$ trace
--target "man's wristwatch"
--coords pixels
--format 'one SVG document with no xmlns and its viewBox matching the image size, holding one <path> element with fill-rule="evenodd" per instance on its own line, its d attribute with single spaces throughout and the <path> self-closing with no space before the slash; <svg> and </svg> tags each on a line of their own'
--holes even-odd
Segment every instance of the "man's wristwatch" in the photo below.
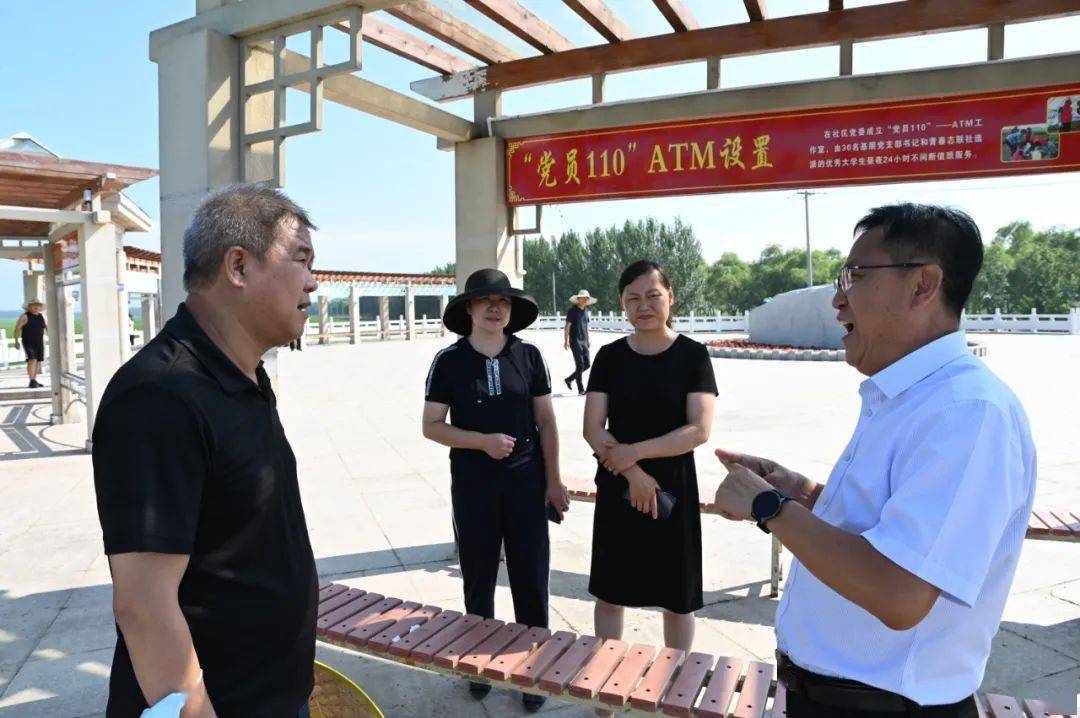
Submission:
<svg viewBox="0 0 1080 718">
<path fill-rule="evenodd" d="M 794 498 L 774 489 L 760 492 L 753 500 L 751 508 L 751 515 L 760 529 L 766 533 L 771 533 L 766 524 L 780 513 L 784 504 Z"/>
</svg>

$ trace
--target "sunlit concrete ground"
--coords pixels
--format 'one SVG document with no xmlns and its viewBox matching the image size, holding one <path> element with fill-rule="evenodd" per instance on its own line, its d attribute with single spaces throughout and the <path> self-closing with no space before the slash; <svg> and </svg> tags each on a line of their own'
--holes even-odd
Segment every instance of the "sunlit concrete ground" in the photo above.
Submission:
<svg viewBox="0 0 1080 718">
<path fill-rule="evenodd" d="M 461 610 L 460 576 L 452 555 L 447 451 L 420 439 L 421 388 L 433 353 L 451 339 L 306 347 L 303 352 L 280 354 L 282 415 L 299 461 L 305 508 L 321 576 L 382 593 Z M 48 405 L 0 401 L 0 716 L 96 716 L 103 712 L 114 635 L 107 570 L 96 519 L 89 457 L 79 451 L 85 436 L 84 425 L 47 426 Z M 720 394 L 712 438 L 697 458 L 703 495 L 708 496 L 723 474 L 710 449 L 719 445 L 767 455 L 822 479 L 854 427 L 859 376 L 845 364 L 714 359 Z M 1080 684 L 1080 544 L 1028 541 L 987 672 L 985 689 L 1053 700 L 1065 708 L 1073 707 Z M 1080 337 L 977 335 L 991 348 L 987 363 L 1015 388 L 1030 414 L 1040 460 L 1039 505 L 1080 506 L 1080 446 L 1075 406 L 1080 390 Z M 697 615 L 697 651 L 771 660 L 775 601 L 768 598 L 769 539 L 750 524 L 735 525 L 708 515 L 703 518 L 706 607 Z M 322 646 L 319 656 L 352 677 L 372 695 L 388 716 L 510 716 L 523 714 L 517 694 L 496 689 L 482 704 L 471 701 L 463 682 Z M 593 606 L 587 593 L 592 506 L 575 503 L 566 523 L 552 527 L 551 620 L 553 628 L 590 632 Z M 579 433 L 583 401 L 557 382 L 555 402 L 562 441 L 562 471 L 568 476 L 591 477 L 593 460 Z M 650 610 L 629 610 L 625 638 L 661 644 L 660 614 Z M 527 332 L 544 349 L 556 380 L 573 366 L 557 332 Z M 585 716 L 584 708 L 549 700 L 546 715 Z M 504 579 L 497 592 L 498 616 L 512 618 L 509 590 Z"/>
</svg>

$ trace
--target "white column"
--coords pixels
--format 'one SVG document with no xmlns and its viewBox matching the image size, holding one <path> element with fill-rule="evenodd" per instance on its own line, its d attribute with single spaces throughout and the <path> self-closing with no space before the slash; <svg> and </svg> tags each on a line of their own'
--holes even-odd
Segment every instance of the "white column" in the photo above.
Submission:
<svg viewBox="0 0 1080 718">
<path fill-rule="evenodd" d="M 329 325 L 329 318 L 328 297 L 325 295 L 319 297 L 318 314 L 319 344 L 329 344 L 329 339 L 328 334 L 330 330 Z"/>
<path fill-rule="evenodd" d="M 44 272 L 28 270 L 23 272 L 23 286 L 24 304 L 34 299 L 38 299 L 43 301 L 46 294 L 46 280 Z"/>
<path fill-rule="evenodd" d="M 158 64 L 160 193 L 161 198 L 162 310 L 164 320 L 171 318 L 186 294 L 183 285 L 182 235 L 194 211 L 210 190 L 240 181 L 241 154 L 239 144 L 239 77 L 240 43 L 235 38 L 210 30 L 198 30 L 176 38 L 158 49 L 156 60 Z"/>
<path fill-rule="evenodd" d="M 95 415 L 108 382 L 123 362 L 120 341 L 127 341 L 126 321 L 122 326 L 117 305 L 121 294 L 117 274 L 117 252 L 123 253 L 113 224 L 81 224 L 78 234 L 81 282 L 81 298 L 84 344 L 87 427 L 88 435 L 87 446 L 89 450 Z"/>
<path fill-rule="evenodd" d="M 520 242 L 508 233 L 508 212 L 504 201 L 505 189 L 504 142 L 499 138 L 484 138 L 455 145 L 455 254 L 458 291 L 462 291 L 466 280 L 471 273 L 482 268 L 495 268 L 505 272 L 513 286 L 522 288 L 524 277 L 518 255 L 521 248 Z"/>
<path fill-rule="evenodd" d="M 65 318 L 64 308 L 59 300 L 64 292 L 57 285 L 52 256 L 52 244 L 46 247 L 44 259 L 44 277 L 46 288 L 46 302 L 47 338 L 50 349 L 48 359 L 51 400 L 50 423 L 55 424 L 62 423 L 64 419 L 61 380 L 61 363 L 63 355 L 62 346 L 62 330 Z"/>
<path fill-rule="evenodd" d="M 60 313 L 62 320 L 59 324 L 58 352 L 60 353 L 60 370 L 62 374 L 67 373 L 82 376 L 77 365 L 75 330 L 75 286 L 61 287 L 58 293 Z M 60 394 L 63 423 L 77 423 L 85 420 L 85 405 L 82 399 L 69 389 L 62 388 Z M 84 358 L 86 344 L 84 340 Z"/>
<path fill-rule="evenodd" d="M 387 340 L 389 336 L 389 325 L 390 321 L 389 314 L 389 297 L 385 295 L 379 297 L 379 317 L 380 339 Z"/>
<path fill-rule="evenodd" d="M 360 340 L 359 325 L 359 307 L 360 293 L 357 284 L 351 284 L 349 294 L 349 312 L 350 334 L 350 344 L 358 344 Z"/>
<path fill-rule="evenodd" d="M 156 295 L 144 294 L 141 299 L 141 308 L 143 343 L 144 345 L 150 342 L 157 333 L 156 301 Z"/>
<path fill-rule="evenodd" d="M 444 295 L 440 295 L 440 318 L 444 316 L 448 305 L 449 299 L 448 295 L 442 294 Z M 448 331 L 444 323 L 441 326 L 441 336 L 447 336 Z"/>
<path fill-rule="evenodd" d="M 118 249 L 116 256 L 116 274 L 118 289 L 118 298 L 117 302 L 118 320 L 122 329 L 120 348 L 122 363 L 127 361 L 132 354 L 131 337 L 132 332 L 129 327 L 129 295 L 126 288 L 126 256 L 123 249 L 124 230 L 114 224 L 117 237 L 116 242 Z"/>
<path fill-rule="evenodd" d="M 415 318 L 415 294 L 413 286 L 410 283 L 406 285 L 405 304 L 405 308 L 406 340 L 412 340 L 417 337 Z"/>
</svg>

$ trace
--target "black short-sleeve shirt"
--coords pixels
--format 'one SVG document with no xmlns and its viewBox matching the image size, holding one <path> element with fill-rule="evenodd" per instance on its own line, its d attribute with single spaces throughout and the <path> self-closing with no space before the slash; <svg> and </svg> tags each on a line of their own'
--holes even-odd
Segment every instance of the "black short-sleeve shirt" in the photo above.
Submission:
<svg viewBox="0 0 1080 718">
<path fill-rule="evenodd" d="M 571 340 L 584 341 L 588 340 L 589 311 L 573 304 L 568 310 L 566 317 L 566 324 L 570 325 L 570 331 L 569 336 Z"/>
<path fill-rule="evenodd" d="M 210 698 L 219 716 L 295 716 L 312 690 L 318 579 L 299 493 L 295 458 L 283 430 L 268 377 L 259 366 L 257 384 L 242 373 L 206 335 L 184 305 L 155 338 L 116 373 L 105 391 L 93 431 L 93 461 L 97 503 L 106 554 L 154 552 L 190 555 L 178 592 L 179 605 L 189 625 Z M 111 718 L 138 716 L 147 705 L 138 685 L 123 636 L 118 629 L 107 714 Z"/>
<path fill-rule="evenodd" d="M 475 350 L 466 337 L 438 352 L 428 372 L 424 400 L 449 405 L 451 426 L 482 433 L 503 433 L 517 438 L 513 453 L 502 461 L 495 461 L 483 451 L 453 448 L 450 453 L 452 471 L 485 471 L 501 466 L 514 467 L 539 456 L 539 436 L 535 421 L 532 402 L 533 398 L 551 393 L 550 377 L 546 363 L 538 347 L 510 334 L 503 349 L 496 357 L 490 358 Z"/>
</svg>

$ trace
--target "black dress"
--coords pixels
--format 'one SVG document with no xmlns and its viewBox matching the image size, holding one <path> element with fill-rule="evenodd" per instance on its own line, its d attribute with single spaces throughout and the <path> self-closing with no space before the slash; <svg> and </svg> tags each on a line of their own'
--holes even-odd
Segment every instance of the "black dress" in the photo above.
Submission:
<svg viewBox="0 0 1080 718">
<path fill-rule="evenodd" d="M 594 518 L 592 561 L 589 590 L 592 595 L 611 604 L 626 606 L 659 606 L 677 613 L 689 613 L 702 607 L 702 550 L 699 499 L 694 456 L 692 452 L 680 456 L 642 460 L 638 465 L 677 500 L 669 519 L 656 519 L 633 508 L 624 495 L 629 483 L 598 465 L 596 476 L 597 494 Z M 661 436 L 687 423 L 686 400 L 689 392 L 718 393 L 707 347 L 680 334 L 669 348 L 657 355 L 641 355 L 631 349 L 626 338 L 602 347 L 594 360 L 588 391 L 607 394 L 608 429 L 620 443 L 633 443 Z"/>
</svg>

